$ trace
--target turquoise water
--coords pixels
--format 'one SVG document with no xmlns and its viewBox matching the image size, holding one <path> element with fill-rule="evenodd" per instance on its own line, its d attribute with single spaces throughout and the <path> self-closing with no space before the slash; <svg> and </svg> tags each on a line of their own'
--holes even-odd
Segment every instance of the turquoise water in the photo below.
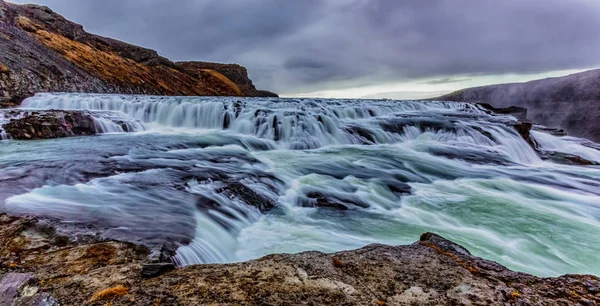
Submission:
<svg viewBox="0 0 600 306">
<path fill-rule="evenodd" d="M 83 231 L 100 232 L 103 236 L 160 246 L 166 241 L 181 245 L 175 259 L 180 265 L 250 260 L 267 254 L 318 250 L 330 252 L 361 247 L 371 243 L 404 244 L 415 242 L 423 232 L 433 231 L 467 247 L 473 254 L 497 261 L 509 268 L 542 276 L 576 273 L 600 274 L 600 167 L 562 165 L 542 160 L 510 126 L 515 118 L 488 114 L 475 106 L 463 103 L 414 101 L 281 99 L 188 98 L 109 95 L 41 94 L 24 101 L 23 109 L 85 109 L 95 112 L 100 136 L 24 142 L 12 140 L 0 141 L 0 210 L 57 218 Z M 533 136 L 542 149 L 574 154 L 600 163 L 600 152 L 583 140 L 534 132 Z M 222 190 L 234 182 L 242 183 L 264 198 L 273 200 L 278 206 L 264 213 Z M 319 198 L 345 206 L 346 210 L 316 207 Z M 114 118 L 128 121 L 130 133 L 124 133 Z"/>
</svg>

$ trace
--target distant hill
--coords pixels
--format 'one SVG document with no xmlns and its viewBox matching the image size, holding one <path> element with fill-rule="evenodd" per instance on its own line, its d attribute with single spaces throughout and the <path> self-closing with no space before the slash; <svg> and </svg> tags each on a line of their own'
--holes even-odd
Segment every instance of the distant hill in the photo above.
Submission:
<svg viewBox="0 0 600 306">
<path fill-rule="evenodd" d="M 587 138 L 600 143 L 600 69 L 596 69 L 561 77 L 543 79 L 522 83 L 501 84 L 464 89 L 434 99 L 437 100 L 479 102 L 488 103 L 495 107 L 521 106 L 528 109 L 528 119 L 536 123 L 552 127 L 559 127 L 565 129 L 569 135 Z"/>
<path fill-rule="evenodd" d="M 17 104 L 24 98 L 38 92 L 55 91 L 70 92 L 112 93 L 170 95 L 258 96 L 275 96 L 273 93 L 257 90 L 248 77 L 246 69 L 240 65 L 198 62 L 175 63 L 161 56 L 156 51 L 85 32 L 81 25 L 71 22 L 47 7 L 35 5 L 17 5 L 0 0 L 0 106 L 8 106 Z"/>
</svg>

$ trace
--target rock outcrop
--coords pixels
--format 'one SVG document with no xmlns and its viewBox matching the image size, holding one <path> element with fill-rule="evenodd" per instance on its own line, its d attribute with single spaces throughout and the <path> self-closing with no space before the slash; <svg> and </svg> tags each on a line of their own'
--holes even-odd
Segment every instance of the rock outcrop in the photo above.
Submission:
<svg viewBox="0 0 600 306">
<path fill-rule="evenodd" d="M 214 63 L 201 69 L 185 69 L 193 64 L 177 64 L 159 55 L 156 51 L 85 32 L 82 26 L 67 20 L 47 7 L 35 5 L 17 5 L 0 0 L 0 107 L 8 107 L 17 105 L 25 98 L 37 92 L 69 92 L 180 95 L 243 96 L 262 96 L 266 94 L 255 89 L 244 68 L 238 65 L 220 64 Z"/>
<path fill-rule="evenodd" d="M 14 116 L 18 119 L 12 119 L 4 125 L 0 126 L 0 130 L 4 130 L 12 139 L 21 140 L 47 139 L 77 136 L 84 136 L 93 135 L 97 133 L 94 119 L 90 113 L 83 111 L 74 111 L 54 110 L 29 112 L 27 111 L 14 110 L 4 114 L 7 116 Z"/>
<path fill-rule="evenodd" d="M 434 99 L 436 100 L 459 101 L 483 103 L 488 103 L 494 107 L 505 107 L 514 106 L 528 108 L 528 120 L 550 127 L 564 128 L 569 135 L 587 138 L 600 143 L 600 69 L 584 72 L 556 78 L 550 78 L 523 83 L 504 84 L 478 87 L 460 90 Z"/>
<path fill-rule="evenodd" d="M 39 305 L 38 301 L 44 301 L 48 305 L 59 303 L 72 305 L 303 305 L 600 305 L 600 279 L 590 275 L 567 275 L 555 278 L 542 278 L 511 271 L 496 263 L 473 256 L 463 247 L 432 233 L 424 234 L 417 243 L 404 246 L 370 245 L 360 249 L 332 254 L 317 252 L 271 255 L 252 261 L 234 264 L 190 266 L 174 270 L 169 263 L 147 263 L 150 252 L 147 248 L 117 241 L 95 241 L 91 238 L 62 236 L 49 222 L 30 218 L 19 218 L 0 214 L 0 305 Z"/>
<path fill-rule="evenodd" d="M 213 75 L 218 78 L 222 78 L 223 76 L 237 86 L 237 90 L 239 90 L 240 95 L 254 97 L 278 97 L 278 94 L 263 90 L 257 90 L 250 79 L 246 68 L 237 64 L 225 64 L 206 62 L 200 62 L 197 61 L 193 62 L 177 62 L 176 65 L 189 73 L 193 75 L 200 75 L 204 74 Z"/>
<path fill-rule="evenodd" d="M 522 121 L 526 121 L 527 119 L 527 112 L 528 112 L 526 108 L 513 106 L 508 107 L 504 108 L 497 108 L 487 103 L 479 103 L 478 105 L 483 108 L 487 110 L 491 113 L 506 115 L 510 115 L 515 117 L 519 120 Z"/>
</svg>

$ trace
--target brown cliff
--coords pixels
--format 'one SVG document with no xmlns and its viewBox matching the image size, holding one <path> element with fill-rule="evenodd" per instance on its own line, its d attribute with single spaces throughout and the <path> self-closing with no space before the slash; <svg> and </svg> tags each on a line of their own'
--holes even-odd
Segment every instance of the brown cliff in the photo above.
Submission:
<svg viewBox="0 0 600 306">
<path fill-rule="evenodd" d="M 538 124 L 556 128 L 564 128 L 569 135 L 587 138 L 600 143 L 600 69 L 596 69 L 561 77 L 544 79 L 523 83 L 502 84 L 478 87 L 459 90 L 434 99 L 436 100 L 459 101 L 483 103 L 488 103 L 495 107 L 504 107 L 515 106 L 527 108 L 528 119 Z"/>
<path fill-rule="evenodd" d="M 67 20 L 47 7 L 32 5 L 17 5 L 0 0 L 0 107 L 12 106 L 19 103 L 22 99 L 38 92 L 75 92 L 174 95 L 247 96 L 265 96 L 256 89 L 248 78 L 246 69 L 238 65 L 214 63 L 202 70 L 185 68 L 194 63 L 178 64 L 158 55 L 156 51 L 85 32 L 82 26 Z"/>
</svg>

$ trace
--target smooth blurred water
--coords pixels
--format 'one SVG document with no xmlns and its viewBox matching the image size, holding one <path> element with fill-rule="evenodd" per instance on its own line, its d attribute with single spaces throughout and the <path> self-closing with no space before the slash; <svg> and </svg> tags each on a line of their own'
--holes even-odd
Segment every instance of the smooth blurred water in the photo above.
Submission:
<svg viewBox="0 0 600 306">
<path fill-rule="evenodd" d="M 415 242 L 422 233 L 431 230 L 465 246 L 476 255 L 497 261 L 511 268 L 543 276 L 571 273 L 600 273 L 600 167 L 559 165 L 542 159 L 513 129 L 514 117 L 489 115 L 475 105 L 451 102 L 412 101 L 226 98 L 64 94 L 39 94 L 23 102 L 23 109 L 80 109 L 92 112 L 105 135 L 40 141 L 0 140 L 0 211 L 55 217 L 69 223 L 90 225 L 107 237 L 159 246 L 166 241 L 182 245 L 175 259 L 180 265 L 242 261 L 273 253 L 288 253 L 308 250 L 335 251 L 357 248 L 370 243 L 403 244 Z M 600 152 L 581 139 L 531 132 L 541 149 L 577 155 L 600 163 Z M 264 213 L 222 190 L 233 183 L 243 183 L 257 193 L 278 203 L 275 209 Z M 348 206 L 348 210 L 314 207 L 321 198 Z M 410 186 L 411 194 L 401 192 Z"/>
</svg>

